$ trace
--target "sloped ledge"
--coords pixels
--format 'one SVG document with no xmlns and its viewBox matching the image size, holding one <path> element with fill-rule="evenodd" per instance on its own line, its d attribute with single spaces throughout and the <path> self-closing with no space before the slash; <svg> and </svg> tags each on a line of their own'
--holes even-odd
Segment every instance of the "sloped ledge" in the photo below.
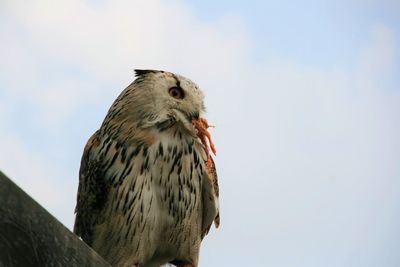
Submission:
<svg viewBox="0 0 400 267">
<path fill-rule="evenodd" d="M 64 226 L 28 195 L 0 171 L 0 266 L 4 266 L 17 267 L 22 266 L 26 267 L 33 266 L 66 266 L 111 267 L 107 262 Z"/>
</svg>

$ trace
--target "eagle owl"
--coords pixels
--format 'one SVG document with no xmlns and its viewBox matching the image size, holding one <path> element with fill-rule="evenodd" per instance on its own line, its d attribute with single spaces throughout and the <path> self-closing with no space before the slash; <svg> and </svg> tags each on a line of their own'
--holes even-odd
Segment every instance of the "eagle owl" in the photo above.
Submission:
<svg viewBox="0 0 400 267">
<path fill-rule="evenodd" d="M 208 231 L 213 222 L 219 227 L 218 183 L 214 163 L 210 155 L 210 149 L 215 153 L 215 149 L 208 131 L 209 126 L 204 116 L 203 94 L 196 84 L 188 79 L 174 73 L 152 70 L 135 70 L 137 78 L 119 96 L 111 106 L 99 130 L 94 133 L 86 144 L 81 161 L 74 231 L 79 236 L 113 266 L 127 266 L 150 267 L 170 263 L 180 266 L 197 266 L 201 241 Z"/>
</svg>

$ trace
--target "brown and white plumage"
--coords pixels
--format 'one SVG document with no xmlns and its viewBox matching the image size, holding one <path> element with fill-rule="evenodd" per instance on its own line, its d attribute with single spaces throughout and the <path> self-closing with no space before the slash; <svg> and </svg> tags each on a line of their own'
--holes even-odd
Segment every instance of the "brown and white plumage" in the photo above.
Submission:
<svg viewBox="0 0 400 267">
<path fill-rule="evenodd" d="M 122 92 L 112 105 L 101 127 L 89 140 L 84 150 L 81 163 L 74 232 L 114 266 L 159 266 L 165 263 L 171 262 L 179 266 L 197 266 L 201 240 L 207 233 L 213 221 L 219 226 L 218 185 L 214 163 L 209 155 L 208 146 L 204 132 L 208 126 L 199 126 L 198 122 L 203 120 L 204 106 L 202 93 L 194 83 L 183 77 L 169 72 L 148 70 L 136 70 L 137 79 Z"/>
</svg>

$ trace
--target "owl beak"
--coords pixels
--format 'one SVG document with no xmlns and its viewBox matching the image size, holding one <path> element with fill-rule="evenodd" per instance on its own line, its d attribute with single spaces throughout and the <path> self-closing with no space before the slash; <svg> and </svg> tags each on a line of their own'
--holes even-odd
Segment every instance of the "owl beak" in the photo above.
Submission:
<svg viewBox="0 0 400 267">
<path fill-rule="evenodd" d="M 199 116 L 200 116 L 198 112 L 193 112 L 195 113 L 191 113 L 189 116 L 190 119 L 193 120 L 199 120 Z"/>
<path fill-rule="evenodd" d="M 196 118 L 192 119 L 192 125 L 194 126 L 196 135 L 199 137 L 204 147 L 207 158 L 207 164 L 210 168 L 211 164 L 210 148 L 214 155 L 216 155 L 216 150 L 210 134 L 207 128 L 214 127 L 209 125 L 207 120 L 204 118 L 200 118 L 194 119 Z"/>
</svg>

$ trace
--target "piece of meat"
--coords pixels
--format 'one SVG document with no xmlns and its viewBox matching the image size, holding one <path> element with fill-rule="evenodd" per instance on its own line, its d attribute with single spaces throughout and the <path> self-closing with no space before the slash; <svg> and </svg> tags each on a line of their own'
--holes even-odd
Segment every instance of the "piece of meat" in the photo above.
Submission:
<svg viewBox="0 0 400 267">
<path fill-rule="evenodd" d="M 194 119 L 193 118 L 192 123 L 196 130 L 196 134 L 200 139 L 204 146 L 205 151 L 207 158 L 207 165 L 210 169 L 212 163 L 211 160 L 210 152 L 210 148 L 214 155 L 216 155 L 216 150 L 210 134 L 207 129 L 212 126 L 210 126 L 205 118 L 200 118 L 198 119 Z"/>
</svg>

